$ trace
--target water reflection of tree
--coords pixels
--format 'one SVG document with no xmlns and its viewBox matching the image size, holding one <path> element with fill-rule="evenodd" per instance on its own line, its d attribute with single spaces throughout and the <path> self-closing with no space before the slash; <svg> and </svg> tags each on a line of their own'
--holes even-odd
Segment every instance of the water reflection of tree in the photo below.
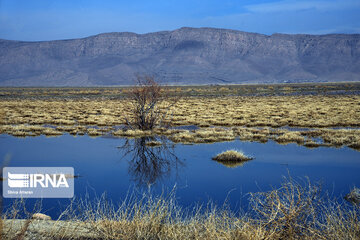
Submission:
<svg viewBox="0 0 360 240">
<path fill-rule="evenodd" d="M 131 139 L 127 139 L 123 145 L 118 147 L 120 149 L 124 151 L 123 157 L 129 156 L 129 173 L 137 184 L 142 185 L 150 185 L 163 178 L 170 177 L 172 171 L 178 176 L 178 171 L 184 164 L 174 153 L 174 145 L 170 144 L 168 140 L 164 138 L 146 137 L 140 137 L 142 138 Z M 150 144 L 155 142 L 161 144 L 151 147 Z"/>
</svg>

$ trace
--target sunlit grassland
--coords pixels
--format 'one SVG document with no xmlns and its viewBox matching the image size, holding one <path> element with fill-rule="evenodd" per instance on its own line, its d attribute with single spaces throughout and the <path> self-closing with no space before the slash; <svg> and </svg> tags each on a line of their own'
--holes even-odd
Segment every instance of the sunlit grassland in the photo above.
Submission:
<svg viewBox="0 0 360 240">
<path fill-rule="evenodd" d="M 173 126 L 188 125 L 196 125 L 200 127 L 215 126 L 231 126 L 262 127 L 266 126 L 275 128 L 280 126 L 318 128 L 335 127 L 360 127 L 360 96 L 280 96 L 274 97 L 268 96 L 266 97 L 225 97 L 203 98 L 194 97 L 181 99 L 176 106 L 171 109 L 171 114 L 168 119 Z M 80 126 L 84 125 L 111 126 L 125 124 L 124 115 L 129 113 L 127 108 L 128 100 L 103 100 L 99 99 L 93 100 L 30 100 L 1 100 L 0 105 L 2 112 L 1 125 L 14 124 L 27 124 L 36 125 L 51 124 L 57 126 Z"/>
<path fill-rule="evenodd" d="M 165 120 L 170 125 L 169 129 L 158 128 L 151 131 L 145 131 L 120 128 L 126 123 L 125 116 L 131 116 L 129 109 L 129 101 L 126 97 L 127 88 L 95 88 L 73 89 L 69 88 L 59 89 L 55 88 L 33 89 L 1 89 L 0 106 L 0 133 L 5 133 L 19 137 L 44 135 L 49 136 L 57 136 L 66 133 L 74 135 L 82 135 L 86 134 L 93 137 L 109 134 L 119 137 L 140 137 L 154 135 L 167 135 L 174 143 L 209 143 L 223 141 L 231 141 L 237 138 L 247 141 L 265 142 L 270 139 L 282 144 L 295 143 L 309 147 L 330 146 L 340 147 L 348 146 L 356 149 L 360 149 L 360 95 L 348 94 L 339 94 L 329 95 L 320 93 L 336 89 L 336 85 L 315 85 L 310 89 L 318 89 L 318 95 L 301 95 L 304 87 L 298 88 L 284 85 L 246 87 L 240 86 L 168 87 L 167 91 L 183 96 L 169 111 Z M 195 131 L 174 129 L 174 127 L 189 125 L 198 126 Z M 239 93 L 253 92 L 258 93 L 266 92 L 268 95 L 254 95 L 245 96 Z M 15 97 L 11 98 L 6 93 L 13 92 Z M 194 94 L 187 95 L 188 91 Z M 88 96 L 97 96 L 92 98 Z"/>
</svg>

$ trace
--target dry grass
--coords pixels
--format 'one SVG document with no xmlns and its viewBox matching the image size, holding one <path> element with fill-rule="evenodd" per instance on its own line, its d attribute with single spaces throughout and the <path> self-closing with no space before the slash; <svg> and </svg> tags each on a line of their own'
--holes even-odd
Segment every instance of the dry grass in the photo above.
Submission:
<svg viewBox="0 0 360 240">
<path fill-rule="evenodd" d="M 185 97 L 178 101 L 176 107 L 171 108 L 165 123 L 171 123 L 172 127 L 188 125 L 194 125 L 202 128 L 195 131 L 177 131 L 173 129 L 155 129 L 151 131 L 126 130 L 121 129 L 113 132 L 112 127 L 126 124 L 125 116 L 132 118 L 132 113 L 128 111 L 129 100 L 104 98 L 87 99 L 83 98 L 73 99 L 17 99 L 0 98 L 0 132 L 22 137 L 43 135 L 52 136 L 68 133 L 75 135 L 88 134 L 92 136 L 98 136 L 110 133 L 115 136 L 132 137 L 139 137 L 153 135 L 166 135 L 173 141 L 177 143 L 209 143 L 223 141 L 233 141 L 237 136 L 240 140 L 265 142 L 271 139 L 283 144 L 294 143 L 310 147 L 327 146 L 347 146 L 360 150 L 360 129 L 344 129 L 350 127 L 360 127 L 360 96 L 356 95 L 314 96 L 220 96 L 209 97 L 214 89 L 203 87 L 194 90 L 207 93 L 206 97 Z M 113 94 L 120 89 L 76 89 L 71 93 L 69 89 L 61 90 L 64 94 L 92 94 L 97 95 L 94 91 L 98 91 L 102 94 Z M 303 128 L 310 128 L 312 131 L 293 131 L 277 128 L 284 126 Z M 236 94 L 240 87 L 236 91 L 231 87 L 219 87 L 217 93 L 227 92 Z M 170 87 L 169 91 L 186 91 L 192 88 L 182 87 L 179 89 Z M 261 86 L 258 91 L 265 87 L 269 91 L 271 86 Z M 26 90 L 27 94 L 31 95 L 32 90 Z M 293 91 L 284 87 L 283 91 Z M 320 142 L 313 138 L 322 138 Z M 125 88 L 120 92 L 127 92 Z M 51 89 L 45 93 L 50 94 Z M 49 125 L 55 127 L 50 129 Z M 330 129 L 334 127 L 341 129 Z M 164 102 L 164 106 L 169 105 Z"/>
<path fill-rule="evenodd" d="M 287 126 L 312 128 L 317 127 L 360 127 L 360 96 L 289 96 L 275 97 L 269 96 L 267 97 L 224 97 L 202 98 L 194 97 L 181 99 L 173 110 L 170 117 L 174 125 L 222 126 L 273 127 Z M 86 125 L 109 126 L 126 124 L 124 115 L 132 115 L 127 109 L 128 100 L 88 100 L 80 99 L 77 100 L 0 100 L 0 109 L 4 110 L 2 125 L 19 124 L 42 125 L 46 124 L 57 125 Z"/>
<path fill-rule="evenodd" d="M 287 129 L 277 129 L 266 127 L 262 128 L 246 127 L 233 127 L 229 128 L 223 127 L 215 127 L 201 128 L 194 130 L 165 129 L 161 128 L 150 131 L 123 129 L 115 130 L 111 127 L 99 127 L 95 128 L 90 126 L 58 126 L 54 128 L 35 125 L 19 124 L 21 125 L 4 125 L 0 126 L 0 133 L 5 133 L 19 137 L 40 136 L 38 135 L 55 136 L 61 135 L 64 133 L 69 133 L 73 135 L 82 135 L 87 134 L 94 137 L 110 134 L 114 136 L 121 137 L 135 138 L 158 135 L 162 135 L 166 136 L 175 143 L 191 144 L 198 143 L 210 143 L 228 141 L 232 141 L 238 138 L 243 141 L 254 141 L 263 143 L 269 140 L 273 140 L 281 144 L 295 143 L 301 145 L 311 148 L 320 147 L 338 147 L 347 146 L 360 151 L 360 130 L 356 129 L 314 129 L 310 131 L 306 129 L 302 130 L 294 131 Z"/>
<path fill-rule="evenodd" d="M 202 128 L 204 129 L 199 129 L 195 131 L 182 130 L 182 131 L 175 132 L 171 135 L 169 137 L 173 142 L 178 143 L 190 144 L 191 143 L 209 143 L 225 141 L 232 141 L 236 138 L 233 132 L 223 128 Z"/>
<path fill-rule="evenodd" d="M 90 136 L 101 136 L 102 134 L 102 132 L 97 129 L 93 128 L 88 128 L 87 130 L 87 134 Z"/>
<path fill-rule="evenodd" d="M 244 163 L 248 161 L 254 159 L 252 158 L 247 156 L 242 152 L 235 150 L 229 150 L 221 153 L 212 158 L 215 161 L 229 168 L 234 168 L 239 167 L 244 165 Z"/>
<path fill-rule="evenodd" d="M 151 147 L 157 147 L 162 145 L 163 144 L 159 141 L 149 141 L 144 145 Z"/>
<path fill-rule="evenodd" d="M 212 158 L 213 160 L 221 162 L 242 162 L 252 160 L 253 158 L 247 156 L 242 152 L 235 150 L 228 150 L 218 154 L 218 155 Z"/>
<path fill-rule="evenodd" d="M 303 144 L 305 140 L 304 135 L 303 137 L 299 131 L 294 131 L 292 132 L 287 132 L 275 138 L 275 142 L 276 141 L 279 143 L 285 144 L 292 143 L 294 142 L 299 144 Z"/>
<path fill-rule="evenodd" d="M 141 130 L 137 129 L 133 130 L 131 129 L 125 130 L 119 129 L 113 133 L 113 135 L 118 136 L 120 136 L 134 138 L 144 137 L 153 135 L 152 131 L 148 130 Z"/>
<path fill-rule="evenodd" d="M 199 206 L 192 209 L 184 209 L 177 204 L 176 197 L 173 192 L 168 197 L 163 196 L 155 197 L 147 193 L 139 197 L 132 195 L 116 206 L 102 198 L 93 202 L 85 200 L 71 203 L 57 221 L 46 221 L 46 228 L 39 232 L 40 225 L 38 221 L 29 222 L 24 236 L 31 236 L 35 238 L 45 237 L 55 239 L 179 239 L 233 239 L 256 240 L 265 239 L 269 240 L 286 239 L 359 239 L 360 233 L 360 223 L 359 218 L 360 210 L 358 206 L 345 206 L 334 201 L 321 197 L 319 186 L 306 182 L 299 184 L 291 179 L 284 182 L 281 187 L 267 192 L 254 193 L 250 195 L 250 212 L 243 214 L 236 214 L 227 207 L 220 207 L 210 203 L 205 206 Z M 22 206 L 14 205 L 11 211 L 2 216 L 4 226 L 2 234 L 6 239 L 22 232 L 22 227 L 15 227 L 15 220 L 21 213 Z"/>
</svg>

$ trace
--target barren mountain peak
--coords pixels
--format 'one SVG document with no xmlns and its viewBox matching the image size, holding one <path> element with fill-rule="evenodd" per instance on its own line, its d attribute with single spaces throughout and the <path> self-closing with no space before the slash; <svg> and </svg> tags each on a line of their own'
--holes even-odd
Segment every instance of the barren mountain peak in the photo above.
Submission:
<svg viewBox="0 0 360 240">
<path fill-rule="evenodd" d="M 360 34 L 340 34 L 318 35 L 297 34 L 293 35 L 276 33 L 269 36 L 261 34 L 243 32 L 235 30 L 208 28 L 196 28 L 184 27 L 171 31 L 165 31 L 142 34 L 123 32 L 104 33 L 80 39 L 34 42 L 0 40 L 0 85 L 5 86 L 79 86 L 118 85 L 131 84 L 135 74 L 148 74 L 155 75 L 163 84 L 227 84 L 332 81 L 360 81 Z"/>
</svg>

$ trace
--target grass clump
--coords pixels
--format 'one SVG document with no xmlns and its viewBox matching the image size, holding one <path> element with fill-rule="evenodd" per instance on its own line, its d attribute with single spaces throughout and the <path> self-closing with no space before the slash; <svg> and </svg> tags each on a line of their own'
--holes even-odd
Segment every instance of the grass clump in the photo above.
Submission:
<svg viewBox="0 0 360 240">
<path fill-rule="evenodd" d="M 63 134 L 61 131 L 57 131 L 56 129 L 50 128 L 46 128 L 42 131 L 42 135 L 43 134 L 46 136 L 51 136 L 49 137 L 54 136 L 59 136 Z"/>
<path fill-rule="evenodd" d="M 291 131 L 287 132 L 282 135 L 281 135 L 274 140 L 281 144 L 295 143 L 302 144 L 304 143 L 305 139 L 301 134 L 300 132 L 296 131 Z"/>
<path fill-rule="evenodd" d="M 228 150 L 219 154 L 212 158 L 213 160 L 221 162 L 242 162 L 251 160 L 254 159 L 250 157 L 245 155 L 244 153 L 236 150 Z"/>
<path fill-rule="evenodd" d="M 87 129 L 87 134 L 90 136 L 101 136 L 102 134 L 102 132 L 95 128 L 91 128 Z"/>
<path fill-rule="evenodd" d="M 201 128 L 197 130 L 188 131 L 190 130 L 180 130 L 182 131 L 175 132 L 169 137 L 173 142 L 178 143 L 188 144 L 197 143 L 210 143 L 227 141 L 231 141 L 235 140 L 235 137 L 232 130 L 229 130 L 221 128 Z"/>
<path fill-rule="evenodd" d="M 157 147 L 162 145 L 163 144 L 159 141 L 158 141 L 152 140 L 154 141 L 149 141 L 145 143 L 146 146 L 151 147 Z"/>
</svg>

